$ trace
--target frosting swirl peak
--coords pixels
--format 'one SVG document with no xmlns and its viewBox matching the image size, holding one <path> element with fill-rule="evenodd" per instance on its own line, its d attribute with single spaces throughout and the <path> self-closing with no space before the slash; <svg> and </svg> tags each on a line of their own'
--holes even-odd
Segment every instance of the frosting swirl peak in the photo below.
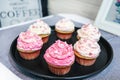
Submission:
<svg viewBox="0 0 120 80">
<path fill-rule="evenodd" d="M 89 58 L 94 58 L 98 57 L 101 50 L 100 51 L 100 47 L 99 44 L 95 41 L 90 39 L 82 38 L 81 39 L 77 41 L 74 45 L 74 49 L 81 55 Z"/>
<path fill-rule="evenodd" d="M 65 42 L 63 42 L 59 40 L 58 40 L 48 48 L 45 53 L 44 57 L 47 62 L 51 64 L 58 65 L 66 66 L 71 64 L 72 63 L 73 63 L 75 58 L 73 49 L 72 45 L 69 45 Z"/>
<path fill-rule="evenodd" d="M 47 25 L 49 24 L 47 24 L 43 21 L 41 20 L 37 20 L 36 23 L 35 23 L 31 25 L 30 26 L 28 29 L 28 30 L 37 34 L 48 34 L 48 36 L 51 32 L 51 28 Z"/>
<path fill-rule="evenodd" d="M 17 41 L 17 48 L 21 50 L 27 50 L 25 51 L 32 50 L 38 50 L 42 48 L 43 43 L 40 37 L 36 34 L 29 31 L 25 32 L 22 32 L 20 33 L 18 38 Z"/>
<path fill-rule="evenodd" d="M 68 19 L 64 18 L 65 19 L 62 19 L 56 23 L 55 28 L 57 30 L 65 32 L 73 32 L 74 30 L 74 26 L 75 26 L 73 22 Z"/>
<path fill-rule="evenodd" d="M 85 24 L 87 25 L 83 25 L 80 30 L 79 28 L 77 31 L 77 36 L 83 38 L 87 38 L 92 39 L 98 41 L 99 41 L 101 34 L 102 33 L 100 33 L 98 28 L 93 26 L 92 24 Z"/>
</svg>

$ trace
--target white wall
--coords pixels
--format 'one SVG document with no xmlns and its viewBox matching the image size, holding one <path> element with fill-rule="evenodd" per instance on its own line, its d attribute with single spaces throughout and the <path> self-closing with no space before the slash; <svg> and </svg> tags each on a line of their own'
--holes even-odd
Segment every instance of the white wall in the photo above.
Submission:
<svg viewBox="0 0 120 80">
<path fill-rule="evenodd" d="M 49 14 L 65 13 L 74 13 L 88 18 L 94 20 L 97 14 L 101 4 L 102 0 L 48 0 L 48 4 Z"/>
</svg>

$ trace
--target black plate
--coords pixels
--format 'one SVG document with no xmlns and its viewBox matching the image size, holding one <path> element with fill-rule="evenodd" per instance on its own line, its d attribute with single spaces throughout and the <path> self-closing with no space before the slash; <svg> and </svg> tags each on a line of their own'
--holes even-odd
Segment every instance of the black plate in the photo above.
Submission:
<svg viewBox="0 0 120 80">
<path fill-rule="evenodd" d="M 81 79 L 89 77 L 95 75 L 99 73 L 103 70 L 111 63 L 113 56 L 113 52 L 112 48 L 108 42 L 102 37 L 101 37 L 99 42 L 98 42 L 101 48 L 101 51 L 99 56 L 96 61 L 94 65 L 87 67 L 79 65 L 77 62 L 74 63 L 69 73 L 63 76 L 58 76 L 54 74 L 52 74 L 49 70 L 47 65 L 43 57 L 43 55 L 46 49 L 58 39 L 54 30 L 54 27 L 52 27 L 52 32 L 50 37 L 48 43 L 44 44 L 43 48 L 42 48 L 40 56 L 38 58 L 34 60 L 28 61 L 21 58 L 16 48 L 16 44 L 17 38 L 13 41 L 11 47 L 10 52 L 12 60 L 16 63 L 18 67 L 19 65 L 20 70 L 22 70 L 26 72 L 39 77 L 39 78 L 50 79 Z M 76 38 L 76 30 L 73 34 L 72 38 L 66 41 L 70 44 L 74 44 L 75 43 L 77 39 Z M 76 29 L 77 31 L 77 28 Z"/>
</svg>

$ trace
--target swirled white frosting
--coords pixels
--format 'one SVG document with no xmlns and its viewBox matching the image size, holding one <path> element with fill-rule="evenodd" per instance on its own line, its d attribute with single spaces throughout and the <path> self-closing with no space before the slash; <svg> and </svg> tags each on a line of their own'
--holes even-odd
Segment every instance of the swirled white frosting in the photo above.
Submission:
<svg viewBox="0 0 120 80">
<path fill-rule="evenodd" d="M 36 22 L 31 25 L 30 26 L 28 29 L 28 31 L 35 32 L 33 33 L 40 34 L 48 34 L 48 36 L 51 32 L 51 28 L 47 25 L 49 24 L 47 24 L 41 20 L 37 20 Z"/>
<path fill-rule="evenodd" d="M 77 36 L 80 38 L 88 38 L 93 39 L 97 41 L 99 41 L 101 34 L 98 28 L 93 26 L 92 24 L 87 24 L 89 25 L 83 25 L 80 30 L 79 28 L 77 31 Z"/>
<path fill-rule="evenodd" d="M 55 29 L 63 32 L 73 32 L 74 30 L 74 26 L 75 26 L 73 22 L 68 19 L 65 18 L 60 20 L 56 23 L 55 28 Z"/>
<path fill-rule="evenodd" d="M 79 39 L 74 45 L 74 50 L 75 50 L 81 55 L 85 57 L 93 58 L 97 58 L 98 57 L 101 50 L 100 51 L 100 47 L 98 43 L 94 40 L 83 38 Z"/>
</svg>

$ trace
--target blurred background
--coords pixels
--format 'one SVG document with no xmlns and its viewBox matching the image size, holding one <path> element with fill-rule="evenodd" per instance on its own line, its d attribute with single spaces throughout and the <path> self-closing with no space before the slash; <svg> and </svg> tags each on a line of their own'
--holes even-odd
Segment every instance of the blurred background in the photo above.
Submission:
<svg viewBox="0 0 120 80">
<path fill-rule="evenodd" d="M 64 13 L 72 13 L 77 14 L 84 17 L 94 20 L 95 20 L 96 17 L 99 10 L 101 4 L 103 0 L 48 0 L 48 10 L 49 14 L 53 14 Z"/>
<path fill-rule="evenodd" d="M 29 20 L 33 20 L 46 16 L 50 15 L 54 15 L 62 13 L 74 14 L 90 19 L 94 21 L 96 17 L 100 7 L 103 0 L 5 0 L 0 3 L 0 27 L 3 27 L 16 24 L 23 22 L 25 22 Z"/>
</svg>

